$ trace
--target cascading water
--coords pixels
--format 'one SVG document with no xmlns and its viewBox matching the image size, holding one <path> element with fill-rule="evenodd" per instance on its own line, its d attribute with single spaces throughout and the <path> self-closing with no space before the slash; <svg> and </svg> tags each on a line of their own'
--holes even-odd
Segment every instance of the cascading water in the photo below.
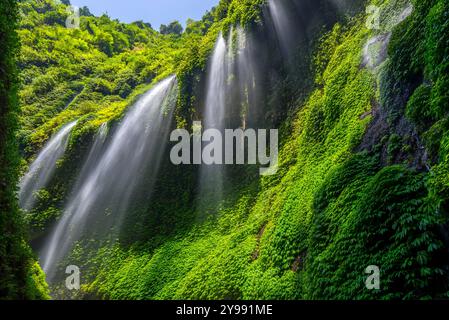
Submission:
<svg viewBox="0 0 449 320">
<path fill-rule="evenodd" d="M 256 68 L 254 64 L 254 56 L 253 49 L 249 42 L 248 36 L 242 28 L 238 26 L 237 31 L 237 72 L 239 81 L 240 103 L 242 108 L 243 118 L 243 123 L 242 127 L 253 126 L 255 121 L 257 123 L 257 112 L 258 104 L 256 96 L 257 96 Z"/>
<path fill-rule="evenodd" d="M 227 42 L 227 71 L 228 75 L 232 75 L 235 66 L 234 49 L 234 28 L 232 25 L 229 31 Z M 228 84 L 229 84 L 233 81 L 232 77 L 228 77 Z"/>
<path fill-rule="evenodd" d="M 221 33 L 216 42 L 214 50 L 208 68 L 204 119 L 202 124 L 203 130 L 214 129 L 223 132 L 225 128 L 226 116 L 226 100 L 228 75 L 228 55 L 226 43 Z M 202 165 L 200 171 L 200 193 L 199 210 L 202 214 L 213 213 L 219 203 L 222 199 L 224 167 L 220 164 L 213 164 L 211 165 Z"/>
<path fill-rule="evenodd" d="M 49 237 L 40 255 L 42 266 L 47 275 L 47 280 L 51 283 L 58 270 L 58 265 L 69 253 L 74 244 L 86 236 L 92 238 L 109 236 L 119 230 L 124 215 L 128 210 L 136 193 L 143 192 L 147 199 L 151 194 L 151 187 L 156 177 L 169 132 L 172 118 L 176 85 L 176 78 L 172 76 L 162 81 L 146 94 L 131 108 L 105 146 L 102 146 L 103 142 L 97 140 L 98 145 L 93 147 L 74 190 L 65 208 L 63 216 Z"/>
<path fill-rule="evenodd" d="M 290 58 L 290 47 L 293 42 L 292 35 L 292 18 L 288 11 L 284 5 L 284 0 L 268 0 L 268 6 L 269 10 L 273 23 L 279 42 L 280 47 L 282 52 L 286 58 Z"/>
<path fill-rule="evenodd" d="M 403 21 L 412 14 L 414 8 L 411 3 L 405 2 L 402 7 L 397 8 L 396 12 L 391 13 L 386 20 L 382 22 L 384 23 L 383 33 L 378 34 L 368 40 L 364 47 L 363 52 L 363 65 L 370 69 L 374 70 L 378 67 L 387 59 L 388 53 L 388 46 L 390 42 L 391 38 L 391 33 L 394 27 Z"/>
<path fill-rule="evenodd" d="M 289 68 L 298 63 L 298 54 L 302 55 L 309 45 L 309 42 L 320 32 L 320 28 L 325 25 L 329 18 L 324 17 L 323 12 L 316 9 L 317 5 L 322 7 L 326 11 L 341 12 L 341 7 L 349 6 L 357 1 L 335 0 L 268 0 L 268 9 L 265 13 L 266 20 L 271 21 L 270 26 L 275 35 L 275 38 L 281 50 L 282 57 Z"/>
<path fill-rule="evenodd" d="M 216 42 L 215 47 L 209 62 L 207 73 L 205 108 L 202 130 L 214 129 L 220 132 L 224 137 L 224 130 L 240 128 L 247 129 L 247 125 L 255 125 L 251 128 L 256 128 L 259 124 L 258 114 L 259 92 L 257 77 L 257 67 L 254 61 L 255 49 L 242 27 L 230 28 L 226 42 L 221 33 Z M 199 213 L 203 215 L 214 214 L 219 208 L 226 195 L 226 190 L 232 186 L 231 175 L 237 176 L 239 172 L 249 173 L 248 168 L 246 171 L 238 166 L 227 166 L 223 163 L 201 165 L 200 172 Z M 244 139 L 235 143 L 245 143 Z M 223 143 L 222 150 L 226 147 Z"/>
<path fill-rule="evenodd" d="M 226 95 L 227 67 L 227 48 L 226 43 L 222 35 L 220 34 L 217 40 L 211 60 L 210 68 L 208 74 L 207 87 L 206 106 L 204 124 L 205 128 L 212 128 L 220 130 L 224 128 L 224 123 L 226 108 Z"/>
<path fill-rule="evenodd" d="M 76 121 L 63 126 L 61 130 L 53 137 L 50 140 L 39 154 L 36 159 L 31 165 L 29 170 L 22 179 L 20 183 L 19 200 L 21 208 L 25 210 L 31 210 L 35 204 L 35 200 L 34 196 L 35 192 L 40 190 L 46 186 L 52 177 L 57 166 L 57 162 L 65 153 L 71 131 L 76 124 Z"/>
<path fill-rule="evenodd" d="M 104 150 L 107 136 L 108 132 L 108 125 L 105 121 L 100 127 L 96 134 L 93 142 L 88 153 L 86 160 L 84 160 L 82 169 L 78 175 L 77 180 L 75 184 L 71 190 L 77 192 L 81 186 L 81 185 L 87 178 L 97 164 Z"/>
</svg>

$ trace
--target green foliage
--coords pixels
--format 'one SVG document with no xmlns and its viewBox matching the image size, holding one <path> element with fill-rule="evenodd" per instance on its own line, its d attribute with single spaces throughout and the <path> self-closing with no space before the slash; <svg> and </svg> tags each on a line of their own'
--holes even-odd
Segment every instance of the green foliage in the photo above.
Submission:
<svg viewBox="0 0 449 320">
<path fill-rule="evenodd" d="M 309 252 L 309 298 L 344 299 L 409 299 L 432 298 L 437 293 L 441 294 L 445 292 L 445 272 L 442 268 L 440 258 L 444 256 L 444 245 L 438 237 L 438 227 L 442 221 L 434 207 L 428 199 L 428 192 L 425 186 L 423 176 L 399 166 L 385 168 L 373 176 L 372 163 L 359 156 L 360 160 L 351 160 L 330 177 L 339 186 L 336 190 L 332 183 L 324 188 L 327 204 L 323 205 L 318 197 L 315 212 L 316 219 L 313 224 L 314 231 L 309 244 L 313 251 Z M 371 292 L 365 288 L 366 275 L 363 270 L 370 265 L 381 266 L 381 290 Z"/>
<path fill-rule="evenodd" d="M 392 81 L 401 83 L 403 90 L 391 90 L 390 95 L 398 94 L 402 97 L 400 108 L 403 104 L 403 100 L 408 101 L 407 108 L 407 114 L 421 132 L 432 161 L 438 163 L 432 169 L 430 183 L 430 189 L 436 203 L 440 204 L 440 210 L 447 212 L 447 195 L 446 191 L 447 169 L 447 150 L 443 148 L 448 129 L 447 114 L 449 77 L 447 58 L 449 54 L 447 47 L 449 39 L 449 4 L 445 1 L 414 1 L 415 9 L 411 17 L 394 31 L 390 48 L 391 62 L 390 66 L 386 72 Z M 411 88 L 417 88 L 413 93 L 409 100 L 406 93 Z"/>
<path fill-rule="evenodd" d="M 23 16 L 19 31 L 22 47 L 19 63 L 22 70 L 22 88 L 20 92 L 20 98 L 23 108 L 19 138 L 23 147 L 27 147 L 27 152 L 33 153 L 61 125 L 76 118 L 89 115 L 97 128 L 103 120 L 107 121 L 119 116 L 132 97 L 131 92 L 147 86 L 173 71 L 173 60 L 179 47 L 175 40 L 164 39 L 147 24 L 142 23 L 122 24 L 104 15 L 97 18 L 90 15 L 82 15 L 79 29 L 69 29 L 65 27 L 65 19 L 61 14 L 66 12 L 66 5 L 57 5 L 51 0 L 20 2 L 20 10 Z M 62 24 L 49 24 L 44 17 L 50 15 L 55 16 L 60 15 L 64 21 Z M 121 108 L 110 109 L 112 103 L 121 104 Z M 118 112 L 106 113 L 107 109 Z"/>
<path fill-rule="evenodd" d="M 183 28 L 179 21 L 174 21 L 167 25 L 162 24 L 160 27 L 160 33 L 165 35 L 169 34 L 178 35 L 178 36 L 182 34 L 183 32 Z"/>
<path fill-rule="evenodd" d="M 45 278 L 45 274 L 37 262 L 30 266 L 28 274 L 26 279 L 27 283 L 28 292 L 27 293 L 27 298 L 35 300 L 47 300 L 51 298 L 49 294 L 49 289 Z"/>
<path fill-rule="evenodd" d="M 424 130 L 428 124 L 434 121 L 430 108 L 430 104 L 431 86 L 424 84 L 418 87 L 410 98 L 407 105 L 406 113 L 407 117 L 411 120 L 422 130 Z"/>
<path fill-rule="evenodd" d="M 19 159 L 16 136 L 19 109 L 17 101 L 17 77 L 16 60 L 18 52 L 18 42 L 16 30 L 17 24 L 17 7 L 15 1 L 3 0 L 0 3 L 0 56 L 0 185 L 0 299 L 23 299 L 48 298 L 48 290 L 45 286 L 44 277 L 33 257 L 27 244 L 20 210 L 19 210 L 16 197 L 16 186 L 18 182 L 18 171 Z"/>
</svg>

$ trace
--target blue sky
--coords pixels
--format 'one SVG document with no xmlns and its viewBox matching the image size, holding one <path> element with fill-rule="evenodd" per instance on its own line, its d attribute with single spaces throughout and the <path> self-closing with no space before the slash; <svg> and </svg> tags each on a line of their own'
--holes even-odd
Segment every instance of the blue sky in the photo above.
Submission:
<svg viewBox="0 0 449 320">
<path fill-rule="evenodd" d="M 154 29 L 159 29 L 160 24 L 167 24 L 174 20 L 179 20 L 185 27 L 185 21 L 189 18 L 199 20 L 207 10 L 218 4 L 219 0 L 71 0 L 71 4 L 75 6 L 87 6 L 93 14 L 98 15 L 106 13 L 113 19 L 118 19 L 123 22 L 131 22 L 141 20 L 151 23 Z"/>
</svg>

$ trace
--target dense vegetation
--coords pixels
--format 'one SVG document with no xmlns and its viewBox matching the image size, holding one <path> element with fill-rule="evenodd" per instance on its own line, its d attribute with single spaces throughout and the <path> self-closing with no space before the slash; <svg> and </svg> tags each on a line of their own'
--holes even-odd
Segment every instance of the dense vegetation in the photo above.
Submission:
<svg viewBox="0 0 449 320">
<path fill-rule="evenodd" d="M 22 46 L 19 62 L 21 73 L 19 134 L 16 142 L 13 134 L 17 108 L 2 118 L 2 135 L 6 123 L 6 148 L 2 147 L 2 174 L 7 172 L 6 185 L 13 186 L 17 184 L 17 141 L 20 145 L 23 173 L 48 138 L 65 123 L 78 119 L 68 150 L 49 186 L 38 193 L 38 202 L 33 211 L 26 214 L 33 245 L 37 245 L 52 223 L 60 217 L 65 200 L 96 131 L 104 121 L 113 126 L 137 97 L 167 75 L 176 73 L 180 89 L 174 127 L 189 127 L 192 121 L 202 117 L 205 73 L 209 56 L 219 33 L 228 34 L 231 29 L 241 25 L 260 44 L 257 64 L 263 71 L 263 99 L 258 116 L 265 126 L 281 127 L 280 165 L 277 175 L 260 178 L 249 168 L 233 168 L 228 176 L 226 197 L 216 214 L 203 218 L 195 208 L 198 168 L 194 166 L 176 167 L 165 161 L 155 187 L 157 196 L 143 212 L 138 203 L 130 211 L 117 242 L 99 244 L 86 239 L 77 244 L 67 261 L 84 266 L 82 290 L 74 295 L 78 298 L 149 299 L 409 299 L 448 298 L 449 128 L 447 109 L 449 102 L 449 3 L 444 0 L 388 0 L 354 1 L 351 8 L 331 5 L 329 1 L 292 0 L 290 5 L 300 2 L 308 9 L 301 21 L 303 29 L 295 31 L 299 40 L 287 64 L 280 50 L 266 50 L 277 46 L 266 15 L 267 7 L 264 0 L 223 0 L 200 21 L 189 21 L 183 33 L 177 23 L 161 27 L 160 34 L 143 22 L 124 24 L 105 16 L 94 17 L 84 8 L 79 29 L 66 29 L 67 6 L 47 0 L 26 0 L 19 3 L 22 18 L 18 32 Z M 30 260 L 20 234 L 15 227 L 8 232 L 14 238 L 2 240 L 1 258 L 10 264 L 18 256 L 22 262 Z M 12 187 L 2 197 L 9 215 L 2 222 L 20 225 Z M 366 267 L 377 264 L 381 270 L 381 290 L 366 290 Z M 380 27 L 367 29 L 365 9 L 369 4 L 380 7 Z M 3 243 L 16 243 L 23 256 L 3 254 Z M 14 86 L 8 87 L 7 104 L 15 109 Z M 1 59 L 13 71 L 14 46 L 11 55 Z M 31 280 L 24 265 L 21 276 L 6 270 L 5 274 Z M 57 285 L 51 289 L 61 297 L 72 295 Z M 20 289 L 35 293 L 18 295 L 39 298 L 38 289 Z M 12 36 L 4 41 L 14 45 L 16 39 Z M 404 15 L 412 4 L 411 16 Z M 19 296 L 11 290 L 10 297 Z"/>
<path fill-rule="evenodd" d="M 17 101 L 17 73 L 16 60 L 18 52 L 18 42 L 16 30 L 17 24 L 17 7 L 15 1 L 3 0 L 0 3 L 0 61 L 0 188 L 0 297 L 11 299 L 40 299 L 48 297 L 47 288 L 44 275 L 36 262 L 26 241 L 24 223 L 18 207 L 15 194 L 18 177 L 19 157 L 16 136 L 19 109 Z"/>
</svg>

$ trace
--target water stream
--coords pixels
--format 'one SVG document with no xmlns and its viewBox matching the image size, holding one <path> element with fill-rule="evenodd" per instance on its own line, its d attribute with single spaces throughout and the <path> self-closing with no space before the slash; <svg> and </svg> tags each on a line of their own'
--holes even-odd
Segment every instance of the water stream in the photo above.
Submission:
<svg viewBox="0 0 449 320">
<path fill-rule="evenodd" d="M 52 178 L 57 167 L 57 162 L 65 153 L 71 132 L 76 123 L 76 121 L 63 126 L 61 130 L 51 138 L 39 154 L 34 162 L 30 166 L 29 170 L 21 180 L 20 183 L 19 199 L 20 207 L 25 210 L 31 210 L 35 203 L 35 193 L 45 187 Z"/>
<path fill-rule="evenodd" d="M 108 141 L 106 146 L 102 146 L 104 139 L 101 132 L 98 136 L 83 168 L 77 183 L 65 207 L 63 216 L 47 239 L 46 244 L 40 254 L 41 262 L 50 284 L 59 268 L 58 263 L 69 254 L 75 243 L 83 238 L 101 238 L 119 230 L 124 215 L 127 214 L 135 192 L 142 189 L 148 198 L 151 194 L 151 183 L 155 178 L 170 128 L 174 103 L 173 96 L 176 90 L 176 78 L 172 76 L 162 81 L 137 101 L 130 109 Z"/>
</svg>

